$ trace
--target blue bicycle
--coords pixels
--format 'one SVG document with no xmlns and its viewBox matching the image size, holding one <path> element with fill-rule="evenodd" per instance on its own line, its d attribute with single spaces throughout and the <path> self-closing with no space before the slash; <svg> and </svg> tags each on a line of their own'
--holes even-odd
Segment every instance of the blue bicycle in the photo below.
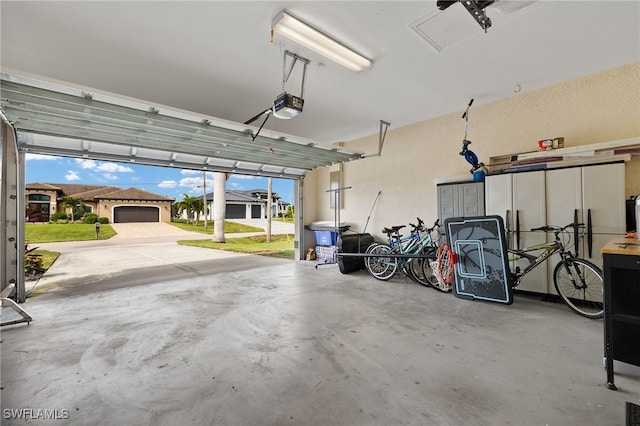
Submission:
<svg viewBox="0 0 640 426">
<path fill-rule="evenodd" d="M 418 225 L 409 224 L 412 228 L 409 236 L 401 236 L 400 231 L 405 225 L 386 227 L 381 231 L 387 235 L 388 243 L 375 243 L 369 246 L 366 253 L 370 256 L 365 257 L 365 266 L 368 272 L 377 279 L 386 281 L 393 277 L 400 271 L 405 275 L 422 285 L 440 289 L 438 280 L 433 272 L 430 261 L 436 259 L 439 239 L 439 220 L 436 220 L 433 227 L 425 229 L 423 220 L 417 217 Z M 432 236 L 437 233 L 436 239 Z M 382 256 L 372 256 L 378 254 Z"/>
</svg>

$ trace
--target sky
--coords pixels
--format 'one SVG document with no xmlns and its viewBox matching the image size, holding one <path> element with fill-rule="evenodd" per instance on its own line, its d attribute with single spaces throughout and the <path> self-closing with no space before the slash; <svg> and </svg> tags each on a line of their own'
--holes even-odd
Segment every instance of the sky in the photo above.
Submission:
<svg viewBox="0 0 640 426">
<path fill-rule="evenodd" d="M 183 193 L 192 196 L 199 196 L 203 194 L 203 171 L 198 171 L 140 165 L 136 164 L 63 157 L 50 156 L 35 154 L 26 154 L 26 168 L 25 183 L 43 182 L 50 183 L 67 183 L 116 186 L 124 189 L 133 187 L 176 199 L 178 201 L 183 199 Z M 266 177 L 235 175 L 231 175 L 227 181 L 227 190 L 245 190 L 260 189 L 267 190 L 268 181 Z M 294 180 L 272 178 L 272 191 L 278 194 L 282 200 L 294 205 Z M 211 193 L 213 189 L 213 173 L 206 172 L 206 183 L 207 193 Z"/>
</svg>

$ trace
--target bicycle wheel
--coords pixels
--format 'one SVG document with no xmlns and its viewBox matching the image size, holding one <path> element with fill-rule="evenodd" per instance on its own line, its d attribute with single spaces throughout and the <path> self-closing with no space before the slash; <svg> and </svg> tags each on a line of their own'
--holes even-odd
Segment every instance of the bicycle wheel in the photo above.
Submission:
<svg viewBox="0 0 640 426">
<path fill-rule="evenodd" d="M 434 271 L 431 266 L 431 259 L 427 258 L 423 258 L 419 259 L 415 259 L 413 263 L 413 270 L 417 280 L 420 284 L 440 290 L 439 283 Z"/>
<path fill-rule="evenodd" d="M 367 256 L 365 259 L 365 266 L 368 272 L 377 279 L 382 280 L 388 280 L 395 274 L 398 266 L 397 258 Z M 391 253 L 393 250 L 390 246 L 378 243 L 372 245 L 367 249 L 366 253 L 371 254 L 380 254 L 382 255 Z"/>
<path fill-rule="evenodd" d="M 576 313 L 587 318 L 596 319 L 604 317 L 603 288 L 603 274 L 597 266 L 588 261 L 578 258 L 567 258 L 566 263 L 561 260 L 556 266 L 554 270 L 554 284 L 557 292 L 565 303 Z"/>
<path fill-rule="evenodd" d="M 434 274 L 429 262 L 430 259 L 426 258 L 413 258 L 409 260 L 410 266 L 410 270 L 411 278 L 420 284 L 424 286 L 438 288 L 438 281 Z M 433 255 L 433 259 L 436 257 L 435 248 L 428 246 L 421 250 L 419 254 L 424 255 Z"/>
<path fill-rule="evenodd" d="M 414 281 L 422 285 L 427 285 L 423 280 L 421 273 L 421 269 L 419 265 L 422 259 L 415 258 L 411 258 L 405 262 L 406 266 L 406 274 Z"/>
</svg>

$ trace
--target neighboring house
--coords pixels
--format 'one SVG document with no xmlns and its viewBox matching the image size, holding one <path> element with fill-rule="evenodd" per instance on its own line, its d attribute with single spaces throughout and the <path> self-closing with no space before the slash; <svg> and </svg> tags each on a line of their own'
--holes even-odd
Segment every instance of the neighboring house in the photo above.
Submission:
<svg viewBox="0 0 640 426">
<path fill-rule="evenodd" d="M 124 189 L 112 186 L 48 183 L 30 183 L 25 185 L 26 211 L 26 221 L 31 222 L 48 222 L 50 215 L 63 210 L 61 198 L 70 197 L 82 199 L 85 205 L 85 211 L 93 212 L 99 217 L 106 217 L 111 222 L 119 223 L 130 222 L 171 222 L 171 209 L 174 199 L 135 188 Z"/>
<path fill-rule="evenodd" d="M 268 190 L 254 189 L 252 190 L 225 190 L 226 208 L 225 219 L 240 219 L 263 218 L 267 218 L 267 208 Z M 272 192 L 272 217 L 277 217 L 281 214 L 285 213 L 290 205 L 290 203 L 282 201 L 276 192 Z M 213 193 L 206 194 L 208 219 L 212 219 L 213 203 Z"/>
</svg>

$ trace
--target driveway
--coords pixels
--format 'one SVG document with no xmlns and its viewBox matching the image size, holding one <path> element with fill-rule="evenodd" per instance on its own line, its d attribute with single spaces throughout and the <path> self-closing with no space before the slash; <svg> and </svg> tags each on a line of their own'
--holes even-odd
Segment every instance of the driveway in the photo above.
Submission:
<svg viewBox="0 0 640 426">
<path fill-rule="evenodd" d="M 111 240 L 118 240 L 134 238 L 163 238 L 168 240 L 189 239 L 203 239 L 208 237 L 205 234 L 187 231 L 166 223 L 114 223 L 110 224 L 117 233 Z M 271 227 L 271 231 L 273 235 L 294 233 L 294 224 L 277 221 L 272 221 Z M 267 224 L 266 219 L 235 219 L 231 222 L 234 222 L 261 228 L 265 231 Z M 225 234 L 226 238 L 232 238 L 240 236 L 264 234 L 266 232 L 259 232 L 232 234 Z"/>
<path fill-rule="evenodd" d="M 187 231 L 166 223 L 111 223 L 111 227 L 115 230 L 117 234 L 109 240 L 115 241 L 133 239 L 162 238 L 168 240 L 189 239 L 203 239 L 208 237 L 205 234 Z"/>
<path fill-rule="evenodd" d="M 28 281 L 25 285 L 27 291 L 37 288 L 46 288 L 48 292 L 66 292 L 72 288 L 77 290 L 81 287 L 111 278 L 124 273 L 128 274 L 124 281 L 129 282 L 149 274 L 163 271 L 165 278 L 173 274 L 180 276 L 187 268 L 210 269 L 225 259 L 236 258 L 247 255 L 231 252 L 178 245 L 175 241 L 189 239 L 207 239 L 208 235 L 183 230 L 166 223 L 118 223 L 111 225 L 118 234 L 107 240 L 96 240 L 69 242 L 46 243 L 38 244 L 39 249 L 61 252 L 60 256 L 43 277 L 36 281 Z M 274 225 L 281 222 L 272 222 L 272 234 L 293 232 L 293 224 Z M 250 220 L 242 223 L 260 226 L 261 220 Z M 248 234 L 226 234 L 227 239 Z M 259 232 L 250 235 L 264 234 Z"/>
</svg>

